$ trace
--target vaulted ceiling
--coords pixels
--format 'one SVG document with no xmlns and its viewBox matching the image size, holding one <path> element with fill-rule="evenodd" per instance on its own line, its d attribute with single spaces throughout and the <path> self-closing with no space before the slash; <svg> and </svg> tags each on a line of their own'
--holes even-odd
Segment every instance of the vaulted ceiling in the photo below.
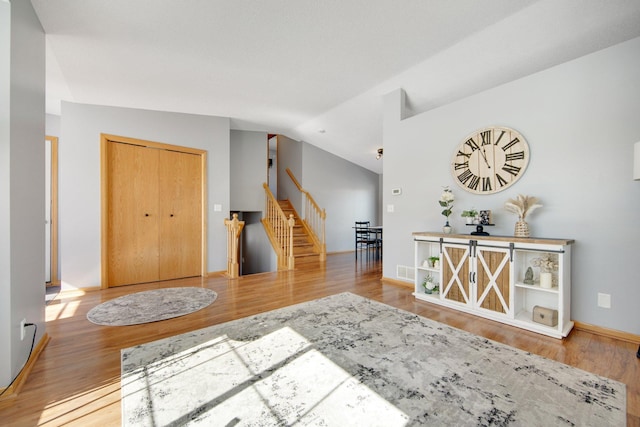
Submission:
<svg viewBox="0 0 640 427">
<path fill-rule="evenodd" d="M 413 112 L 422 112 L 640 35 L 640 0 L 630 0 L 222 0 L 31 0 L 47 36 L 47 113 L 60 114 L 60 100 L 84 103 L 230 117 L 232 128 L 280 133 L 305 141 L 381 174 L 383 161 L 376 161 L 376 150 L 382 146 L 382 95 L 401 87 L 405 89 Z"/>
</svg>

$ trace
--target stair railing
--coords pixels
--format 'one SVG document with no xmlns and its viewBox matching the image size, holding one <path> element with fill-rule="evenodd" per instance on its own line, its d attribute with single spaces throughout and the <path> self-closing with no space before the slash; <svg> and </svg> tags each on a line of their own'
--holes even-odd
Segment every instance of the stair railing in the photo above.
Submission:
<svg viewBox="0 0 640 427">
<path fill-rule="evenodd" d="M 227 229 L 227 273 L 230 278 L 239 278 L 239 241 L 240 235 L 246 222 L 238 220 L 238 214 L 234 212 L 232 220 L 225 219 L 224 222 Z"/>
<path fill-rule="evenodd" d="M 283 270 L 293 270 L 295 266 L 295 260 L 293 252 L 293 229 L 295 224 L 295 220 L 292 213 L 288 219 L 286 216 L 266 183 L 264 183 L 266 207 L 265 205 L 265 217 L 262 222 L 266 222 L 266 228 L 270 239 L 278 257 L 278 269 Z"/>
<path fill-rule="evenodd" d="M 325 229 L 326 211 L 320 208 L 309 192 L 302 188 L 290 169 L 286 168 L 287 173 L 297 188 L 303 196 L 304 215 L 303 222 L 309 232 L 314 244 L 320 255 L 319 260 L 323 262 L 326 261 L 326 252 Z"/>
</svg>

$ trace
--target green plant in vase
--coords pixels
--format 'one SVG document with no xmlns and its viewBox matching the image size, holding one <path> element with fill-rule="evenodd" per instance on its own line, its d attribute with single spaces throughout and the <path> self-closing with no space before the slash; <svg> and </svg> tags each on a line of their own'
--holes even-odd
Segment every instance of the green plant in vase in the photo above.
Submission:
<svg viewBox="0 0 640 427">
<path fill-rule="evenodd" d="M 473 209 L 469 210 L 463 210 L 461 214 L 461 217 L 465 218 L 467 224 L 472 224 L 474 220 L 478 215 L 478 211 Z"/>
<path fill-rule="evenodd" d="M 433 268 L 439 268 L 439 262 L 440 258 L 437 256 L 432 256 L 428 258 L 430 263 L 430 266 Z"/>
<path fill-rule="evenodd" d="M 431 275 L 426 275 L 423 281 L 422 286 L 424 287 L 426 295 L 427 294 L 435 294 L 439 293 L 439 288 L 438 284 L 435 280 Z"/>
<path fill-rule="evenodd" d="M 443 228 L 443 232 L 448 234 L 451 233 L 451 227 L 449 223 L 449 217 L 452 213 L 455 197 L 452 191 L 448 187 L 444 187 L 444 189 L 439 200 L 439 205 L 444 208 L 441 212 L 442 215 L 445 216 L 446 220 L 445 226 Z"/>
</svg>

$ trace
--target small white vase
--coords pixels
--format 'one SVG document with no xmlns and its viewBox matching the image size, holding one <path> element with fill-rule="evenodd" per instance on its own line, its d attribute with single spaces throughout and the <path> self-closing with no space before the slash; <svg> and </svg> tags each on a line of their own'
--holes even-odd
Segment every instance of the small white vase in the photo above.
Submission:
<svg viewBox="0 0 640 427">
<path fill-rule="evenodd" d="M 448 225 L 444 225 L 446 226 L 443 226 L 443 233 L 447 234 L 451 234 L 452 230 L 452 227 Z"/>
<path fill-rule="evenodd" d="M 540 287 L 543 288 L 548 289 L 552 288 L 552 274 L 549 272 L 541 272 L 540 275 Z"/>
</svg>

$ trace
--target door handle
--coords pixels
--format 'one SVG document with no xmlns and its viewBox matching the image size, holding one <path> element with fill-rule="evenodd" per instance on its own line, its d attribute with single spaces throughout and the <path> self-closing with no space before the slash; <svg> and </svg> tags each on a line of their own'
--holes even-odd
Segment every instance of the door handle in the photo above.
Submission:
<svg viewBox="0 0 640 427">
<path fill-rule="evenodd" d="M 151 216 L 147 213 L 145 213 L 145 217 Z"/>
<path fill-rule="evenodd" d="M 174 217 L 174 214 L 170 214 L 170 217 Z"/>
</svg>

